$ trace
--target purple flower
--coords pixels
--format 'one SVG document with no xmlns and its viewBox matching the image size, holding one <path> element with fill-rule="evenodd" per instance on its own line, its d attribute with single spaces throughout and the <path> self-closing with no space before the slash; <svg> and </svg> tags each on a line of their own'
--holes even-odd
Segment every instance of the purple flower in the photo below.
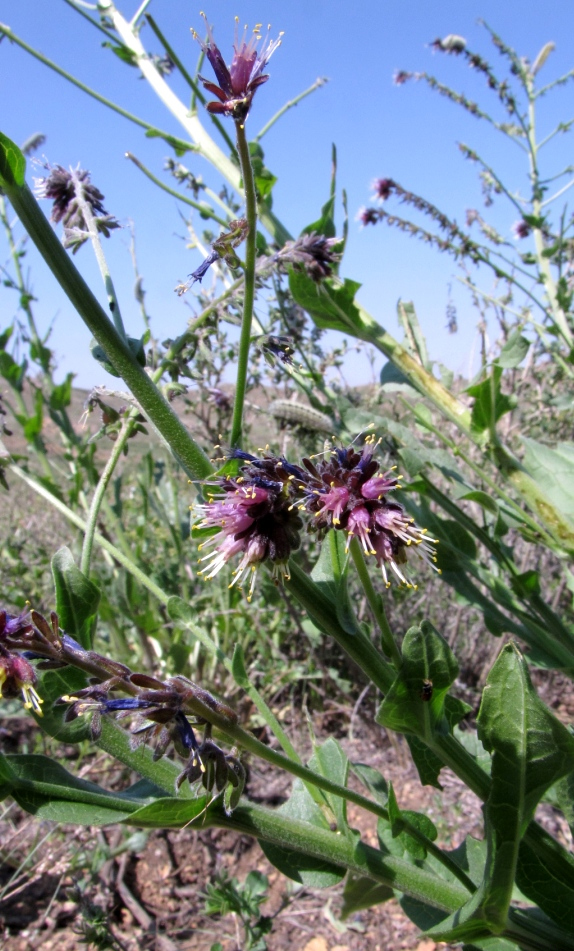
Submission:
<svg viewBox="0 0 574 951">
<path fill-rule="evenodd" d="M 531 232 L 531 227 L 525 220 L 521 219 L 512 225 L 512 230 L 516 239 L 520 240 L 525 238 L 529 236 Z"/>
<path fill-rule="evenodd" d="M 337 237 L 329 238 L 313 231 L 299 236 L 296 240 L 287 242 L 275 258 L 280 263 L 289 263 L 298 268 L 304 269 L 313 280 L 317 283 L 332 273 L 333 266 L 339 262 L 341 255 L 333 250 L 343 240 Z"/>
<path fill-rule="evenodd" d="M 209 102 L 206 107 L 210 113 L 230 116 L 241 123 L 247 118 L 256 89 L 268 80 L 269 76 L 263 72 L 272 54 L 281 42 L 281 33 L 278 39 L 272 41 L 264 40 L 262 49 L 258 52 L 257 47 L 261 39 L 258 25 L 250 38 L 246 43 L 246 28 L 240 41 L 238 36 L 236 19 L 236 33 L 234 45 L 234 54 L 230 67 L 226 65 L 222 55 L 213 38 L 213 30 L 204 16 L 207 28 L 208 40 L 204 41 L 193 31 L 194 38 L 198 40 L 214 71 L 218 85 L 200 76 L 201 81 L 206 89 L 217 97 L 217 101 Z"/>
<path fill-rule="evenodd" d="M 416 587 L 404 570 L 408 549 L 415 549 L 434 569 L 436 560 L 434 545 L 436 540 L 426 538 L 426 531 L 420 529 L 391 494 L 401 487 L 392 469 L 380 475 L 379 464 L 374 458 L 376 443 L 373 436 L 366 440 L 361 452 L 352 447 L 331 450 L 330 454 L 316 462 L 305 458 L 306 478 L 299 477 L 299 488 L 304 492 L 302 508 L 313 515 L 313 526 L 320 530 L 334 529 L 344 531 L 350 540 L 354 535 L 358 538 L 365 554 L 374 556 L 381 569 L 386 587 L 390 585 L 390 571 L 402 586 Z"/>
<path fill-rule="evenodd" d="M 221 477 L 216 484 L 220 496 L 211 495 L 209 503 L 195 506 L 202 516 L 196 528 L 219 528 L 218 532 L 200 545 L 198 549 L 211 548 L 215 549 L 200 560 L 209 562 L 201 573 L 207 579 L 213 578 L 232 558 L 241 557 L 230 586 L 240 585 L 251 575 L 248 590 L 248 602 L 252 598 L 258 567 L 263 561 L 271 561 L 275 582 L 289 577 L 287 564 L 290 554 L 299 547 L 302 521 L 295 507 L 296 499 L 295 478 L 288 463 L 271 456 L 260 459 L 238 450 L 231 457 L 243 459 L 246 463 L 241 470 L 241 475 L 235 479 Z M 304 477 L 304 471 L 292 466 L 299 473 Z"/>
<path fill-rule="evenodd" d="M 395 186 L 395 182 L 389 178 L 382 178 L 373 180 L 372 187 L 376 198 L 382 201 L 387 200 L 391 194 L 393 189 Z"/>
<path fill-rule="evenodd" d="M 12 699 L 21 694 L 26 709 L 32 709 L 37 715 L 42 716 L 41 705 L 43 701 L 34 688 L 37 681 L 35 670 L 28 660 L 22 656 L 13 653 L 0 645 L 0 698 Z"/>
<path fill-rule="evenodd" d="M 379 220 L 380 216 L 378 210 L 374 208 L 363 208 L 359 210 L 357 216 L 357 220 L 359 220 L 364 227 L 370 224 L 376 224 Z"/>
</svg>

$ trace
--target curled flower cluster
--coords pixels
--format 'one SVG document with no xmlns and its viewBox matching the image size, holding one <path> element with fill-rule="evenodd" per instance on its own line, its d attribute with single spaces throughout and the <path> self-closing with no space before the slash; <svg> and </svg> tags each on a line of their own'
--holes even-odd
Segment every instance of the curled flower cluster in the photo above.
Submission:
<svg viewBox="0 0 574 951">
<path fill-rule="evenodd" d="M 49 621 L 34 610 L 15 617 L 0 610 L 0 697 L 12 698 L 21 693 L 26 707 L 41 716 L 42 699 L 35 689 L 37 671 L 73 666 L 89 675 L 89 685 L 56 701 L 56 706 L 65 707 L 64 722 L 68 723 L 80 717 L 87 717 L 92 738 L 97 739 L 101 733 L 103 716 L 113 716 L 118 719 L 133 717 L 130 727 L 130 744 L 134 749 L 147 742 L 154 744 L 154 759 L 159 759 L 172 747 L 187 762 L 175 782 L 178 789 L 185 780 L 193 783 L 200 779 L 205 789 L 215 795 L 223 794 L 224 807 L 231 812 L 239 800 L 245 781 L 245 772 L 234 750 L 227 754 L 215 744 L 211 735 L 211 716 L 220 725 L 236 726 L 238 718 L 234 710 L 188 679 L 179 675 L 162 680 L 144 673 L 134 672 L 128 667 L 84 647 L 60 628 L 57 615 L 52 611 Z M 202 740 L 197 739 L 194 727 L 203 729 Z M 38 661 L 35 669 L 29 660 Z"/>
<path fill-rule="evenodd" d="M 349 544 L 354 535 L 358 538 L 365 554 L 375 556 L 387 588 L 393 575 L 399 584 L 414 587 L 406 569 L 408 550 L 414 550 L 436 570 L 435 539 L 430 539 L 392 495 L 401 485 L 393 470 L 382 473 L 374 455 L 378 444 L 374 437 L 368 437 L 361 451 L 352 446 L 332 449 L 321 457 L 303 460 L 303 466 L 290 464 L 285 458 L 267 454 L 262 459 L 235 449 L 230 458 L 244 460 L 239 477 L 220 477 L 207 503 L 197 506 L 200 517 L 196 529 L 218 529 L 200 548 L 211 547 L 212 551 L 203 558 L 208 564 L 201 573 L 206 579 L 213 578 L 234 556 L 241 556 L 230 586 L 242 584 L 249 576 L 248 601 L 252 598 L 257 571 L 261 562 L 271 562 L 275 580 L 288 579 L 288 557 L 298 547 L 305 514 L 309 530 L 323 532 L 332 529 L 345 531 Z"/>
</svg>

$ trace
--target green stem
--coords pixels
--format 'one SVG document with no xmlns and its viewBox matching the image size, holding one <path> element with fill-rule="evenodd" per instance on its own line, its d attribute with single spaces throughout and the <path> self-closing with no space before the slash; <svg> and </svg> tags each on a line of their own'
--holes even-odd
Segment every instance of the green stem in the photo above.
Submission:
<svg viewBox="0 0 574 951">
<path fill-rule="evenodd" d="M 94 537 L 99 513 L 106 491 L 114 471 L 135 424 L 135 419 L 126 419 L 123 424 L 122 429 L 115 442 L 95 490 L 86 522 L 81 558 L 80 569 L 84 575 L 89 576 Z"/>
<path fill-rule="evenodd" d="M 245 196 L 246 216 L 249 230 L 247 236 L 245 246 L 244 292 L 242 324 L 239 344 L 236 386 L 230 440 L 232 448 L 240 445 L 242 434 L 242 425 L 248 367 L 252 320 L 255 294 L 255 274 L 257 219 L 257 206 L 255 185 L 249 148 L 243 123 L 236 122 L 237 145 L 241 168 Z"/>
<path fill-rule="evenodd" d="M 380 852 L 364 843 L 302 821 L 285 817 L 268 808 L 243 801 L 229 818 L 221 811 L 217 816 L 217 824 L 297 852 L 311 855 L 348 869 L 357 875 L 366 876 L 443 910 L 454 911 L 468 900 L 468 892 L 458 884 L 446 883 L 437 876 L 406 861 Z"/>
<path fill-rule="evenodd" d="M 402 656 L 393 636 L 384 608 L 382 597 L 377 594 L 372 583 L 359 541 L 357 537 L 353 537 L 350 544 L 350 551 L 366 597 L 372 612 L 381 632 L 381 641 L 384 652 L 392 661 L 397 670 L 402 666 Z"/>
<path fill-rule="evenodd" d="M 119 335 L 66 252 L 44 216 L 28 186 L 19 187 L 8 185 L 5 189 L 19 218 L 69 299 L 128 386 L 145 414 L 167 444 L 191 479 L 200 480 L 209 476 L 213 469 L 207 457 L 191 436 L 139 363 L 125 341 Z"/>
</svg>

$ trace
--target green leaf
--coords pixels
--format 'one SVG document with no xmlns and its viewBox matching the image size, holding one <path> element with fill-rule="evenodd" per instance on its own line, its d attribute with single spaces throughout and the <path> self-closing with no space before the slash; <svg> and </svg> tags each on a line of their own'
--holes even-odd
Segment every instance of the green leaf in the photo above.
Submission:
<svg viewBox="0 0 574 951">
<path fill-rule="evenodd" d="M 133 800 L 108 792 L 95 784 L 73 776 L 57 763 L 45 756 L 33 754 L 4 756 L 0 753 L 0 774 L 10 786 L 10 794 L 24 810 L 44 819 L 83 825 L 103 825 L 122 821 L 139 808 Z"/>
<path fill-rule="evenodd" d="M 0 132 L 0 187 L 4 188 L 8 190 L 12 187 L 23 187 L 25 180 L 26 160 L 23 154 L 17 145 L 6 136 Z"/>
<path fill-rule="evenodd" d="M 91 649 L 100 595 L 99 589 L 76 567 L 71 551 L 66 547 L 62 547 L 52 559 L 52 570 L 54 578 L 56 594 L 56 609 L 61 627 L 69 633 L 87 650 Z"/>
<path fill-rule="evenodd" d="M 529 900 L 534 902 L 554 921 L 565 928 L 570 934 L 574 934 L 574 858 L 553 842 L 555 854 L 552 859 L 559 860 L 558 866 L 547 861 L 548 853 L 543 857 L 538 851 L 522 840 L 516 870 L 516 885 Z"/>
<path fill-rule="evenodd" d="M 502 393 L 500 384 L 503 370 L 501 366 L 494 365 L 490 375 L 481 383 L 468 387 L 466 391 L 474 400 L 471 417 L 471 428 L 477 435 L 496 425 L 497 421 L 505 414 L 513 409 L 515 405 L 514 399 Z"/>
<path fill-rule="evenodd" d="M 514 368 L 518 366 L 526 356 L 530 347 L 530 341 L 520 333 L 521 332 L 517 330 L 512 333 L 501 351 L 497 360 L 498 365 L 504 368 Z"/>
<path fill-rule="evenodd" d="M 232 674 L 236 683 L 245 690 L 249 685 L 249 679 L 245 665 L 244 653 L 242 645 L 236 642 L 232 660 Z"/>
<path fill-rule="evenodd" d="M 484 690 L 478 718 L 479 736 L 486 750 L 492 753 L 491 790 L 485 809 L 486 824 L 491 830 L 491 854 L 482 888 L 481 909 L 489 922 L 502 930 L 505 924 L 515 876 L 519 843 L 544 792 L 555 782 L 574 768 L 574 738 L 543 704 L 532 687 L 526 663 L 513 643 L 505 646 L 491 670 Z"/>
<path fill-rule="evenodd" d="M 349 763 L 348 758 L 335 738 L 330 737 L 323 744 L 316 747 L 308 766 L 319 774 L 341 786 L 347 786 Z M 346 832 L 348 828 L 347 815 L 347 801 L 341 797 L 328 792 L 324 795 L 335 818 L 339 832 Z"/>
<path fill-rule="evenodd" d="M 380 377 L 380 386 L 388 392 L 402 392 L 406 394 L 413 394 L 417 392 L 411 384 L 406 376 L 390 360 L 382 366 Z"/>
<path fill-rule="evenodd" d="M 405 636 L 402 647 L 402 664 L 397 676 L 382 704 L 377 714 L 377 722 L 389 729 L 402 733 L 411 734 L 430 741 L 437 732 L 442 733 L 448 732 L 448 724 L 444 710 L 446 694 L 458 673 L 458 664 L 448 644 L 428 621 L 424 621 L 420 626 L 411 628 Z M 431 690 L 430 699 L 425 700 L 424 687 Z"/>
<path fill-rule="evenodd" d="M 558 781 L 555 786 L 557 806 L 562 812 L 570 828 L 571 834 L 574 835 L 574 770 Z"/>
<path fill-rule="evenodd" d="M 559 510 L 560 514 L 574 523 L 574 442 L 562 442 L 552 449 L 530 438 L 522 437 L 525 450 L 523 465 L 551 503 Z"/>
<path fill-rule="evenodd" d="M 431 751 L 425 743 L 416 736 L 407 734 L 406 739 L 416 768 L 422 785 L 430 785 L 439 789 L 443 788 L 439 780 L 440 772 L 444 765 L 443 761 L 433 752 Z"/>
<path fill-rule="evenodd" d="M 324 888 L 338 883 L 344 877 L 345 871 L 339 867 L 324 860 L 303 854 L 301 852 L 277 846 L 260 840 L 261 847 L 268 860 L 286 876 L 299 883 L 315 888 Z M 290 799 L 276 810 L 279 814 L 302 821 L 323 829 L 329 829 L 329 825 L 320 808 L 315 802 L 300 779 L 295 779 Z"/>
<path fill-rule="evenodd" d="M 349 279 L 342 281 L 337 278 L 326 278 L 319 283 L 315 282 L 304 272 L 295 268 L 290 268 L 289 275 L 290 290 L 296 302 L 308 312 L 317 326 L 322 329 L 333 329 L 360 337 L 363 329 L 360 313 L 354 302 L 355 296 L 361 285 Z"/>
<path fill-rule="evenodd" d="M 331 529 L 323 540 L 319 557 L 311 573 L 312 579 L 335 607 L 338 621 L 347 634 L 357 634 L 359 631 L 349 597 L 347 584 L 349 556 L 345 549 L 345 541 L 343 533 Z"/>
<path fill-rule="evenodd" d="M 493 514 L 498 515 L 498 506 L 496 502 L 491 496 L 484 492 L 477 490 L 473 490 L 458 497 L 462 500 L 474 501 L 482 507 Z"/>
<path fill-rule="evenodd" d="M 426 342 L 420 326 L 413 302 L 399 300 L 397 307 L 397 312 L 399 320 L 404 330 L 406 347 L 412 355 L 416 357 L 420 363 L 425 369 L 430 370 L 431 366 L 428 357 Z"/>
<path fill-rule="evenodd" d="M 132 812 L 127 820 L 130 825 L 146 828 L 180 828 L 187 825 L 197 819 L 202 819 L 211 801 L 211 797 L 204 795 L 194 799 L 161 798 Z"/>
<path fill-rule="evenodd" d="M 386 901 L 394 896 L 393 889 L 388 886 L 378 883 L 367 877 L 349 874 L 343 892 L 343 901 L 341 911 L 341 917 L 343 921 L 351 915 Z"/>
<path fill-rule="evenodd" d="M 356 763 L 350 762 L 350 770 L 358 777 L 376 801 L 382 805 L 386 806 L 388 795 L 388 785 L 384 777 L 379 771 L 368 765 L 361 763 Z"/>
<path fill-rule="evenodd" d="M 120 378 L 121 374 L 117 372 L 102 346 L 93 337 L 90 343 L 90 351 L 92 356 L 102 367 L 102 368 L 115 377 Z M 143 338 L 126 337 L 126 341 L 137 361 L 142 367 L 146 367 L 146 356 L 143 342 Z"/>
<path fill-rule="evenodd" d="M 409 810 L 402 811 L 398 805 L 393 786 L 389 783 L 388 809 L 391 833 L 393 838 L 400 838 L 404 849 L 414 860 L 421 861 L 425 860 L 427 856 L 427 851 L 424 845 L 405 828 L 406 820 L 416 829 L 427 837 L 432 842 L 437 838 L 437 830 L 432 821 L 426 815 Z"/>
<path fill-rule="evenodd" d="M 248 146 L 251 158 L 252 166 L 256 189 L 259 198 L 265 200 L 270 209 L 272 206 L 271 192 L 278 179 L 265 165 L 263 147 L 257 142 L 249 142 Z"/>
<path fill-rule="evenodd" d="M 49 400 L 50 409 L 55 411 L 62 410 L 70 405 L 72 394 L 72 384 L 75 374 L 68 373 L 65 379 L 61 384 L 54 386 L 50 393 Z"/>
</svg>

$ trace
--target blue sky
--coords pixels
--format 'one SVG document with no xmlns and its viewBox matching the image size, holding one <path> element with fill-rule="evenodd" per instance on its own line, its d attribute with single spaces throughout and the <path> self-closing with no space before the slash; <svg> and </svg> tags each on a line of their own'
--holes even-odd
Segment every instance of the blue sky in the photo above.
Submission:
<svg viewBox="0 0 574 951">
<path fill-rule="evenodd" d="M 434 202 L 461 223 L 468 207 L 483 209 L 476 168 L 461 158 L 456 142 L 478 147 L 487 160 L 502 170 L 511 186 L 527 193 L 527 171 L 522 154 L 511 143 L 501 144 L 481 123 L 419 84 L 392 85 L 394 70 L 427 70 L 472 98 L 490 104 L 483 80 L 457 58 L 434 54 L 428 44 L 437 37 L 457 32 L 501 70 L 504 64 L 477 19 L 482 18 L 521 54 L 533 59 L 547 40 L 556 41 L 556 49 L 543 70 L 546 81 L 573 67 L 574 4 L 569 0 L 508 0 L 504 4 L 490 0 L 393 0 L 293 0 L 289 2 L 213 0 L 204 7 L 225 57 L 229 60 L 236 13 L 244 23 L 272 22 L 272 36 L 284 30 L 283 44 L 269 63 L 270 81 L 257 93 L 247 130 L 254 135 L 279 108 L 322 75 L 330 82 L 287 114 L 263 140 L 266 163 L 279 180 L 274 190 L 274 210 L 294 235 L 316 217 L 328 193 L 332 142 L 338 147 L 338 185 L 348 193 L 351 235 L 341 273 L 363 283 L 358 297 L 382 325 L 397 335 L 396 304 L 399 298 L 414 300 L 432 357 L 467 375 L 478 317 L 465 290 L 458 285 L 453 261 L 385 226 L 362 229 L 354 219 L 359 207 L 369 202 L 372 179 L 389 176 Z M 188 304 L 172 291 L 199 263 L 199 252 L 186 249 L 180 211 L 184 206 L 157 190 L 123 155 L 130 150 L 159 176 L 169 149 L 159 140 L 146 139 L 142 130 L 90 99 L 19 48 L 5 41 L 0 44 L 1 131 L 19 143 L 38 131 L 48 136 L 43 152 L 51 164 L 74 165 L 80 162 L 106 197 L 106 208 L 123 223 L 134 222 L 139 265 L 155 335 L 160 339 L 180 333 L 190 315 Z M 0 0 L 0 18 L 25 40 L 92 87 L 143 118 L 179 136 L 183 133 L 135 70 L 124 66 L 101 42 L 105 39 L 62 0 Z M 39 326 L 53 326 L 52 343 L 59 356 L 59 375 L 74 369 L 81 387 L 104 381 L 105 375 L 88 354 L 89 335 L 42 262 L 31 250 L 26 260 L 31 270 Z M 154 0 L 149 9 L 192 72 L 199 54 L 189 28 L 201 30 L 200 5 L 181 0 Z M 142 330 L 133 290 L 128 231 L 115 233 L 105 246 L 130 334 L 138 335 Z M 572 115 L 572 83 L 543 101 L 540 134 Z M 99 298 L 104 299 L 102 282 L 87 245 L 75 259 Z M 571 161 L 572 138 L 564 135 L 548 151 L 549 164 L 554 171 Z M 493 220 L 508 237 L 517 213 L 500 201 L 494 205 Z M 452 337 L 446 330 L 447 284 L 451 283 L 460 331 Z M 183 161 L 217 189 L 218 180 L 205 162 L 189 153 Z M 3 288 L 0 325 L 11 318 L 16 303 Z M 364 380 L 364 364 L 351 362 L 347 376 L 353 383 Z M 128 19 L 139 4 L 128 0 L 117 5 Z M 146 27 L 141 37 L 153 52 L 159 48 Z M 176 75 L 170 81 L 177 93 L 186 98 L 186 88 Z"/>
</svg>

